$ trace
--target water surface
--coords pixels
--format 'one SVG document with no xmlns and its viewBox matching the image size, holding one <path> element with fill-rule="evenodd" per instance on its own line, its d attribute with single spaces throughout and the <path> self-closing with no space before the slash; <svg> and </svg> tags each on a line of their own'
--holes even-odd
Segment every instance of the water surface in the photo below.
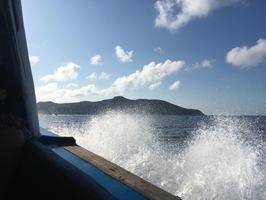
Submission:
<svg viewBox="0 0 266 200">
<path fill-rule="evenodd" d="M 111 111 L 101 115 L 40 115 L 40 123 L 42 127 L 63 136 L 74 136 L 78 144 L 93 152 L 98 154 L 166 190 L 185 199 L 266 199 L 266 164 L 265 160 L 266 150 L 266 117 L 260 116 L 178 116 L 157 115 L 146 116 L 129 113 Z"/>
</svg>

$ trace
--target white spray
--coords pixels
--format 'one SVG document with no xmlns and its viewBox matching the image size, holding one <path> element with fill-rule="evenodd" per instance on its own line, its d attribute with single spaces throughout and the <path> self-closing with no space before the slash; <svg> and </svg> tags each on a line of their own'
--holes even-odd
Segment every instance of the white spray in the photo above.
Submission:
<svg viewBox="0 0 266 200">
<path fill-rule="evenodd" d="M 152 116 L 143 116 L 130 113 L 112 112 L 107 113 L 90 118 L 86 124 L 81 127 L 65 128 L 61 126 L 53 127 L 52 130 L 61 135 L 70 135 L 74 136 L 79 144 L 89 150 L 98 154 L 166 190 L 185 199 L 266 199 L 265 178 L 265 171 L 261 170 L 266 166 L 262 163 L 263 147 L 263 143 L 255 134 L 251 132 L 249 124 L 242 120 L 225 117 L 218 117 L 209 126 L 202 125 L 194 131 L 192 138 L 183 149 L 177 149 L 172 152 L 163 150 L 154 133 L 157 131 L 152 125 L 153 121 Z"/>
</svg>

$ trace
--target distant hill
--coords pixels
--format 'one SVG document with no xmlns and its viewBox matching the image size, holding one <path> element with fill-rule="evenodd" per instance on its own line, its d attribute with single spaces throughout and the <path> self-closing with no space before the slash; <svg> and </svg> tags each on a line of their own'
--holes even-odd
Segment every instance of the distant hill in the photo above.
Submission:
<svg viewBox="0 0 266 200">
<path fill-rule="evenodd" d="M 159 100 L 155 100 L 141 99 L 133 100 L 125 98 L 121 96 L 117 96 L 113 98 L 96 102 L 85 101 L 74 103 L 64 103 L 44 102 L 40 102 L 37 104 L 38 112 L 41 114 L 97 114 L 105 112 L 111 110 L 115 110 L 132 112 L 150 114 L 175 115 L 204 115 L 200 110 L 193 109 L 189 109 L 178 106 L 165 101 Z"/>
</svg>

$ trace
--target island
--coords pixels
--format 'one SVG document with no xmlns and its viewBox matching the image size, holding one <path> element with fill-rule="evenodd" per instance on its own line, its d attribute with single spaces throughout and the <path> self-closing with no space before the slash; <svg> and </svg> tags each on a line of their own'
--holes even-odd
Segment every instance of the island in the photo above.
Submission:
<svg viewBox="0 0 266 200">
<path fill-rule="evenodd" d="M 37 104 L 38 114 L 67 114 L 71 115 L 84 114 L 98 114 L 113 110 L 116 111 L 131 112 L 143 114 L 160 115 L 204 115 L 200 110 L 184 108 L 165 101 L 156 99 L 152 100 L 146 99 L 135 99 L 137 100 L 128 99 L 122 96 L 117 96 L 113 98 L 95 102 L 87 101 L 78 102 L 72 103 L 55 103 L 50 101 L 48 102 L 38 102 Z"/>
</svg>

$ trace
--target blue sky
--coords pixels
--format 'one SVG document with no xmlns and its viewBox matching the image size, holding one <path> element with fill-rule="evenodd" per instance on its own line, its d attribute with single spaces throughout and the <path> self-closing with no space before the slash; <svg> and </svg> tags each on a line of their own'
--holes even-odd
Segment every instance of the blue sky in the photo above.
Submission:
<svg viewBox="0 0 266 200">
<path fill-rule="evenodd" d="M 28 46 L 38 101 L 70 102 L 87 100 L 96 101 L 119 95 L 134 99 L 139 98 L 162 99 L 184 107 L 197 108 L 208 114 L 266 114 L 266 0 L 226 0 L 222 1 L 216 0 L 162 0 L 158 1 L 148 0 L 96 0 L 80 0 L 76 1 L 50 0 L 22 0 L 23 12 Z"/>
</svg>

